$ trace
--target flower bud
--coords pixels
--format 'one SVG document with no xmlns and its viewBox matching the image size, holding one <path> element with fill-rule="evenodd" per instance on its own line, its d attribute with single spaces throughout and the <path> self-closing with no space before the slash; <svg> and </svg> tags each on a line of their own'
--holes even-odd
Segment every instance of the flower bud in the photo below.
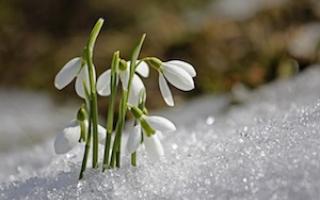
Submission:
<svg viewBox="0 0 320 200">
<path fill-rule="evenodd" d="M 127 62 L 123 59 L 121 59 L 119 63 L 119 68 L 121 71 L 125 71 L 127 68 Z"/>
<path fill-rule="evenodd" d="M 85 107 L 84 104 L 80 107 L 80 108 L 77 114 L 77 120 L 80 122 L 82 122 L 86 120 L 87 116 L 86 111 L 84 107 Z"/>
</svg>

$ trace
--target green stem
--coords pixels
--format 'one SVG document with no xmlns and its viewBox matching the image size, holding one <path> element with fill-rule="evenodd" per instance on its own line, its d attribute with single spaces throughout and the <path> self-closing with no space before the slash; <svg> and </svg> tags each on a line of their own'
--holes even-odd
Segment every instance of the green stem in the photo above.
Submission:
<svg viewBox="0 0 320 200">
<path fill-rule="evenodd" d="M 110 153 L 111 145 L 112 133 L 107 133 L 105 143 L 104 155 L 103 162 L 103 166 L 102 170 L 104 173 L 105 169 L 109 168 L 109 161 Z"/>
<path fill-rule="evenodd" d="M 162 62 L 161 60 L 155 57 L 146 57 L 142 59 L 139 62 L 139 64 L 143 61 L 147 63 L 148 65 L 149 66 L 156 70 L 157 71 L 161 70 Z"/>
<path fill-rule="evenodd" d="M 136 62 L 140 53 L 142 45 L 144 41 L 146 35 L 144 33 L 138 44 L 133 50 L 130 66 L 130 72 L 128 84 L 127 88 L 123 90 L 123 95 L 122 100 L 120 106 L 120 110 L 119 117 L 116 129 L 116 134 L 114 143 L 112 151 L 111 159 L 110 163 L 111 167 L 114 167 L 114 164 L 116 160 L 116 166 L 120 168 L 121 158 L 121 144 L 122 132 L 124 125 L 127 110 L 128 98 L 130 94 L 131 87 L 132 81 L 135 71 L 136 66 Z"/>
<path fill-rule="evenodd" d="M 108 169 L 109 157 L 110 157 L 111 141 L 113 128 L 114 110 L 115 99 L 117 91 L 117 76 L 116 72 L 119 66 L 119 51 L 118 51 L 114 53 L 112 61 L 111 74 L 111 78 L 110 82 L 111 88 L 111 97 L 108 108 L 107 126 L 107 134 L 105 142 L 104 156 L 103 163 L 103 170 L 104 172 L 107 167 Z"/>
<path fill-rule="evenodd" d="M 137 152 L 133 152 L 131 155 L 131 165 L 135 167 L 137 166 Z"/>
<path fill-rule="evenodd" d="M 132 153 L 131 154 L 131 165 L 135 167 L 137 166 L 137 152 L 136 151 Z M 134 122 L 134 126 L 136 126 L 138 122 L 138 120 L 135 120 Z M 141 134 L 141 133 L 142 132 L 138 133 Z"/>
<path fill-rule="evenodd" d="M 95 25 L 91 33 L 90 34 L 89 39 L 87 45 L 85 49 L 86 60 L 88 67 L 89 76 L 90 84 L 90 93 L 92 101 L 91 102 L 92 119 L 93 133 L 93 150 L 92 167 L 97 169 L 98 165 L 98 114 L 97 97 L 96 90 L 95 69 L 95 67 L 93 63 L 93 51 L 95 42 L 103 24 L 104 20 L 100 18 Z"/>
<path fill-rule="evenodd" d="M 117 162 L 117 166 L 120 166 L 120 161 L 117 159 L 120 159 L 119 154 L 117 157 L 117 153 L 121 147 L 121 139 L 122 131 L 124 124 L 124 118 L 126 118 L 122 116 L 124 112 L 123 113 L 124 103 L 125 102 L 124 99 L 125 95 L 124 93 L 121 99 L 119 113 L 118 120 L 116 126 L 115 135 L 116 133 L 113 146 L 112 151 L 110 163 L 110 167 L 113 168 L 115 167 L 115 163 Z M 125 94 L 125 91 L 124 92 Z"/>
<path fill-rule="evenodd" d="M 79 180 L 83 178 L 83 174 L 86 168 L 87 164 L 88 157 L 90 149 L 91 141 L 91 126 L 92 128 L 91 117 L 92 113 L 90 110 L 89 117 L 89 124 L 87 132 L 88 134 L 86 140 L 84 155 L 82 162 L 81 169 L 79 177 Z"/>
<path fill-rule="evenodd" d="M 121 117 L 117 133 L 117 141 L 115 150 L 116 156 L 116 167 L 120 168 L 121 162 L 121 152 L 122 134 L 123 128 L 125 124 L 125 120 L 127 108 L 128 96 L 128 92 L 126 91 L 123 92 L 124 98 L 121 105 L 121 110 L 120 108 L 121 113 L 120 117 Z"/>
</svg>

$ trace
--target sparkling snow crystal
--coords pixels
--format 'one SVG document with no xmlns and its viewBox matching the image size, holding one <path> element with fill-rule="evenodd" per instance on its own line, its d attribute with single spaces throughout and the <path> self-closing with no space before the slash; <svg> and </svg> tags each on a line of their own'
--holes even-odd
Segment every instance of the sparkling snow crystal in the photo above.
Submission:
<svg viewBox="0 0 320 200">
<path fill-rule="evenodd" d="M 121 169 L 109 171 L 103 174 L 94 170 L 87 170 L 83 181 L 78 182 L 78 175 L 82 157 L 82 147 L 78 147 L 66 155 L 57 156 L 46 150 L 53 147 L 51 141 L 28 150 L 23 154 L 10 154 L 5 161 L 14 163 L 21 156 L 45 162 L 44 167 L 33 171 L 28 169 L 26 174 L 22 163 L 19 172 L 11 175 L 9 179 L 3 180 L 0 186 L 0 199 L 155 199 L 308 199 L 318 199 L 320 195 L 320 67 L 315 66 L 292 80 L 279 81 L 264 87 L 250 94 L 246 103 L 238 106 L 226 107 L 219 97 L 215 100 L 209 97 L 188 104 L 182 109 L 174 110 L 166 115 L 177 123 L 178 131 L 163 136 L 166 157 L 159 161 L 152 161 L 142 152 L 138 158 L 138 167 L 134 168 L 129 165 L 127 157 Z M 52 158 L 48 162 L 44 157 Z M 188 113 L 193 115 L 184 115 Z"/>
</svg>

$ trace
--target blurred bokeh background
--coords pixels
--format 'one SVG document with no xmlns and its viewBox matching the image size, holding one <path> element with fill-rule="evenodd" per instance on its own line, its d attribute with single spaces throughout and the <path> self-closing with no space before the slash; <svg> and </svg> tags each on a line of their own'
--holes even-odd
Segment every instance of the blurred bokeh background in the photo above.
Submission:
<svg viewBox="0 0 320 200">
<path fill-rule="evenodd" d="M 146 0 L 135 1 L 131 0 L 53 0 L 49 1 L 37 0 L 28 1 L 22 0 L 0 0 L 0 113 L 0 131 L 2 136 L 14 132 L 20 132 L 17 137 L 25 143 L 31 138 L 27 133 L 51 131 L 62 127 L 62 121 L 71 117 L 60 112 L 53 106 L 42 102 L 52 101 L 56 104 L 63 105 L 70 101 L 79 101 L 71 84 L 61 92 L 56 90 L 53 85 L 54 76 L 70 58 L 80 55 L 89 33 L 96 20 L 102 16 L 105 20 L 105 24 L 97 42 L 95 53 L 95 59 L 98 75 L 110 65 L 112 52 L 120 49 L 122 58 L 128 58 L 133 46 L 143 33 L 148 33 L 141 56 L 157 56 L 163 60 L 180 59 L 193 63 L 198 73 L 196 80 L 196 91 L 184 93 L 172 88 L 177 104 L 191 98 L 205 94 L 219 94 L 244 88 L 253 89 L 268 82 L 293 76 L 319 60 L 320 18 L 320 0 Z M 148 106 L 154 110 L 165 106 L 159 92 L 156 74 L 152 73 L 146 81 L 148 96 Z M 24 91 L 33 91 L 40 92 L 39 96 L 30 95 Z M 0 147 L 9 146 L 12 142 L 3 141 Z M 100 108 L 105 109 L 106 103 L 100 101 Z M 47 128 L 58 121 L 56 127 Z M 74 113 L 76 109 L 67 113 Z"/>
<path fill-rule="evenodd" d="M 320 37 L 320 25 L 318 21 L 320 17 L 320 2 L 316 0 L 180 0 L 173 1 L 165 0 L 142 0 L 138 1 L 126 0 L 119 1 L 115 0 L 104 1 L 100 0 L 86 1 L 82 0 L 54 1 L 45 1 L 1 0 L 0 6 L 0 87 L 11 87 L 27 89 L 49 91 L 53 97 L 62 102 L 67 98 L 76 96 L 71 85 L 63 92 L 57 92 L 53 86 L 53 79 L 58 70 L 71 58 L 80 54 L 90 31 L 97 18 L 103 17 L 106 23 L 96 45 L 95 60 L 99 74 L 110 65 L 112 52 L 119 49 L 123 57 L 128 58 L 131 49 L 142 33 L 147 33 L 147 39 L 141 55 L 148 56 L 156 55 L 165 60 L 177 58 L 191 62 L 197 68 L 196 89 L 193 93 L 184 94 L 176 90 L 176 101 L 180 101 L 191 96 L 207 93 L 219 93 L 231 90 L 233 86 L 240 83 L 251 89 L 275 79 L 289 76 L 317 61 L 318 57 L 318 41 Z M 158 108 L 164 105 L 157 89 L 157 81 L 150 77 L 147 81 L 149 96 L 153 98 L 148 102 L 151 107 Z"/>
</svg>

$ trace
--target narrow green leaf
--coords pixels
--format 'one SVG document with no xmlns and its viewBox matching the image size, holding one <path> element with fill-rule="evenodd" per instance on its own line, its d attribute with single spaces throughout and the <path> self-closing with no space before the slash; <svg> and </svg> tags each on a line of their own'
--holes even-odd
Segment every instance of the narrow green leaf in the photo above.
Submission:
<svg viewBox="0 0 320 200">
<path fill-rule="evenodd" d="M 88 50 L 92 52 L 95 43 L 98 35 L 103 25 L 104 21 L 104 19 L 100 18 L 99 18 L 91 32 L 89 37 L 88 44 L 87 43 Z"/>
<path fill-rule="evenodd" d="M 138 44 L 133 50 L 131 58 L 130 69 L 130 75 L 134 73 L 135 71 L 136 61 L 137 61 L 140 54 L 141 49 L 146 36 L 146 34 L 143 34 Z"/>
</svg>

